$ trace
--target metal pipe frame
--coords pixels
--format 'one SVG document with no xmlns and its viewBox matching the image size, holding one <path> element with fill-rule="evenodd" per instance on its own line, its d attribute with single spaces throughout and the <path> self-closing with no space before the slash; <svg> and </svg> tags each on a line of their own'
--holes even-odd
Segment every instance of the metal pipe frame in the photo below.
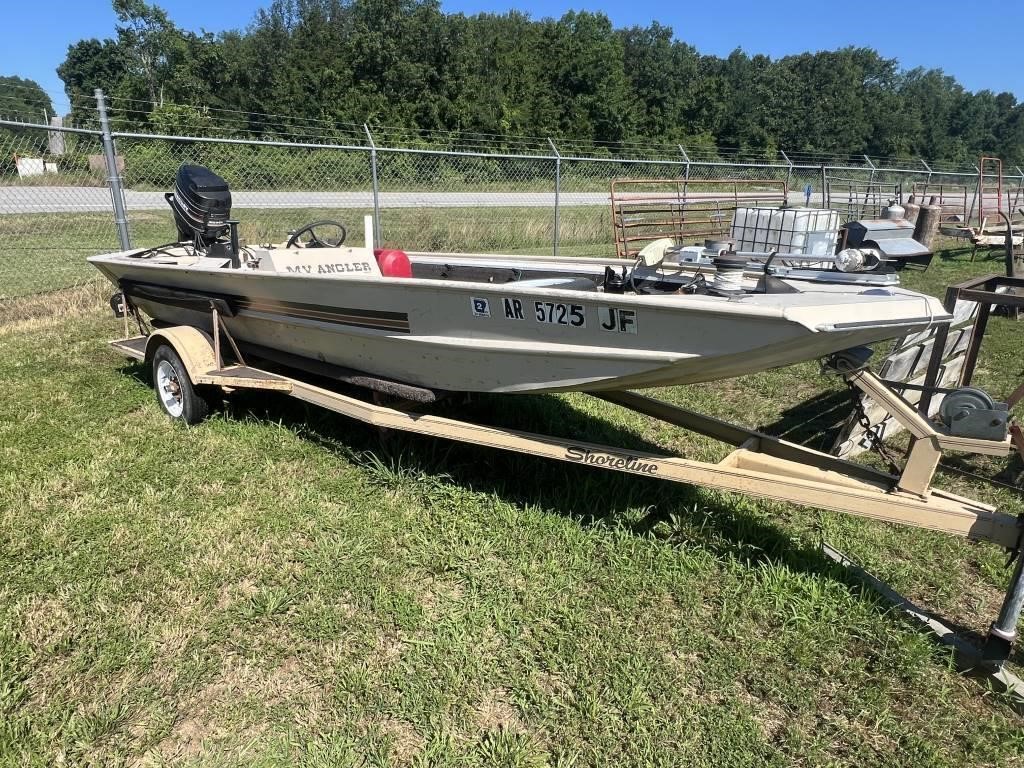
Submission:
<svg viewBox="0 0 1024 768">
<path fill-rule="evenodd" d="M 0 126 L 17 127 L 36 129 L 43 131 L 89 135 L 99 137 L 102 133 L 100 130 L 69 127 L 60 126 L 60 127 L 21 121 L 17 121 L 5 119 L 0 119 Z"/>
<path fill-rule="evenodd" d="M 787 164 L 787 169 L 786 184 L 787 192 L 792 186 L 792 178 L 794 167 L 794 165 L 785 152 L 780 149 L 779 153 Z"/>
<path fill-rule="evenodd" d="M 947 308 L 954 306 L 958 300 L 979 302 L 979 313 L 971 335 L 960 383 L 965 386 L 970 384 L 976 364 L 992 307 L 997 306 L 1020 309 L 1024 309 L 1024 293 L 998 292 L 1000 288 L 1024 289 L 1024 277 L 1013 277 L 997 274 L 992 274 L 974 278 L 948 287 L 944 303 Z"/>
</svg>

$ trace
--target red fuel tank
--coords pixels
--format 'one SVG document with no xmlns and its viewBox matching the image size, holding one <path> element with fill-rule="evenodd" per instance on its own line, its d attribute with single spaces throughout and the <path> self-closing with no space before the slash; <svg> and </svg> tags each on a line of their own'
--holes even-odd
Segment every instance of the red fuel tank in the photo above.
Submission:
<svg viewBox="0 0 1024 768">
<path fill-rule="evenodd" d="M 412 277 L 411 263 L 407 255 L 404 251 L 391 249 L 375 249 L 374 253 L 379 267 L 383 276 L 388 277 Z"/>
</svg>

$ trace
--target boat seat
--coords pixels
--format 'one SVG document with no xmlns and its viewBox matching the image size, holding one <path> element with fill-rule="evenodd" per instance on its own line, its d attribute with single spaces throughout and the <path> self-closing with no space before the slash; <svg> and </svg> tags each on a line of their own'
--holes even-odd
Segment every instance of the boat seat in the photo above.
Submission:
<svg viewBox="0 0 1024 768">
<path fill-rule="evenodd" d="M 596 282 L 588 278 L 582 277 L 554 277 L 552 278 L 539 278 L 515 281 L 516 285 L 539 288 L 550 288 L 562 290 L 573 290 L 594 292 L 598 289 Z"/>
</svg>

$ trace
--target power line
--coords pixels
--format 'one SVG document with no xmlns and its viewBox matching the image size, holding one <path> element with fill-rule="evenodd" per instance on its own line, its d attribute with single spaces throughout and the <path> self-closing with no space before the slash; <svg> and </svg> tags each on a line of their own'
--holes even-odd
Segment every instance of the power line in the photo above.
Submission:
<svg viewBox="0 0 1024 768">
<path fill-rule="evenodd" d="M 232 135 L 256 127 L 261 134 L 283 139 L 335 142 L 342 140 L 363 146 L 366 140 L 362 124 L 311 117 L 188 104 L 178 104 L 201 112 L 208 124 L 196 132 Z M 378 124 L 372 127 L 372 134 L 384 142 L 417 142 L 427 146 L 406 148 L 437 149 L 456 147 L 485 154 L 501 150 L 525 151 L 549 155 L 548 138 L 523 134 L 501 134 L 478 131 L 445 130 Z M 659 160 L 675 165 L 684 161 L 678 145 L 648 142 L 638 139 L 617 141 L 582 140 L 562 137 L 556 140 L 556 146 L 578 156 L 599 156 L 626 162 L 633 160 Z M 782 158 L 766 157 L 766 153 L 737 147 L 683 145 L 686 155 L 694 162 L 723 162 L 727 159 L 784 166 Z M 825 152 L 791 151 L 786 154 L 796 165 L 814 165 L 841 162 L 852 168 L 868 168 L 863 157 Z M 111 95 L 111 119 L 115 127 L 130 127 L 139 130 L 136 120 L 119 113 L 144 112 L 125 105 L 141 105 L 147 113 L 153 109 L 153 102 Z M 17 114 L 25 114 L 23 106 L 9 96 L 0 96 L 0 108 L 18 106 Z M 890 165 L 906 162 L 916 170 L 917 159 L 879 158 L 879 164 Z M 933 163 L 933 171 L 955 173 L 961 166 L 951 163 Z M 32 87 L 14 85 L 19 89 L 35 93 Z M 84 96 L 83 108 L 93 106 Z M 86 124 L 95 125 L 94 120 L 87 117 Z M 244 119 L 231 119 L 232 114 Z"/>
<path fill-rule="evenodd" d="M 547 138 L 527 135 L 516 135 L 436 129 L 432 130 L 410 127 L 375 124 L 372 132 L 386 135 L 414 136 L 438 143 L 445 138 L 459 142 L 480 145 L 499 141 L 503 144 L 515 144 L 548 151 Z M 271 118 L 276 121 L 268 124 L 292 126 L 295 122 L 327 126 L 334 130 L 350 128 L 353 134 L 362 134 L 362 124 L 349 122 L 274 113 L 206 106 L 174 102 L 180 106 L 188 107 L 204 113 L 210 112 L 240 115 L 250 119 L 254 117 Z M 634 142 L 581 142 L 561 140 L 561 142 L 580 147 L 606 147 L 610 149 L 629 148 L 637 151 L 656 152 L 660 150 L 675 153 L 674 148 L 669 145 L 658 146 Z M 110 98 L 112 105 L 120 103 L 138 104 L 150 111 L 153 107 L 152 102 L 115 96 Z"/>
<path fill-rule="evenodd" d="M 70 107 L 71 105 L 65 95 L 58 96 L 44 89 L 40 85 L 38 89 L 28 86 L 12 83 L 5 83 L 2 87 L 3 91 L 12 89 L 24 92 L 33 96 L 38 96 L 40 92 L 46 95 L 52 106 L 60 105 Z"/>
<path fill-rule="evenodd" d="M 463 146 L 491 146 L 496 142 L 506 146 L 513 145 L 548 152 L 547 137 L 464 131 L 432 130 L 412 127 L 378 124 L 373 126 L 373 133 L 382 137 L 401 138 L 415 137 L 433 143 L 456 143 Z M 217 118 L 209 113 L 240 115 L 250 120 L 254 117 L 271 118 L 270 122 L 261 120 L 263 130 L 285 127 L 291 128 L 300 127 L 311 133 L 288 132 L 288 135 L 308 137 L 324 135 L 322 126 L 327 126 L 333 131 L 349 129 L 352 135 L 362 135 L 362 124 L 317 118 L 188 104 L 179 104 L 207 114 L 209 120 L 216 122 Z M 586 141 L 561 138 L 558 144 L 580 152 L 591 152 L 603 149 L 611 151 L 631 151 L 646 156 L 678 156 L 678 147 L 674 145 L 648 143 L 635 140 L 612 142 L 594 140 Z M 718 147 L 714 149 L 690 146 L 685 148 L 690 153 L 703 159 L 725 156 L 744 156 L 763 161 L 764 157 L 737 147 Z M 795 152 L 790 155 L 806 161 L 829 157 L 849 162 L 849 157 L 836 154 Z M 129 103 L 142 105 L 149 109 L 153 106 L 151 102 L 115 96 L 110 98 L 112 103 Z"/>
<path fill-rule="evenodd" d="M 346 125 L 362 131 L 362 124 L 328 120 L 323 118 L 313 118 L 245 110 L 224 108 L 173 102 L 174 105 L 188 107 L 198 111 L 223 113 L 243 115 L 247 117 L 256 116 L 325 124 L 333 126 Z M 144 105 L 151 111 L 156 107 L 152 102 L 115 96 L 110 98 L 111 103 L 126 102 Z"/>
</svg>

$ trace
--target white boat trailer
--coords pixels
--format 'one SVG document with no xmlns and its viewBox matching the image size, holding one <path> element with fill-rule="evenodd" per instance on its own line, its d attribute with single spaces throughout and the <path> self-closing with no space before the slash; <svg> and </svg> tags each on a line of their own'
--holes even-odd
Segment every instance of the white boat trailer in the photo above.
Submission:
<svg viewBox="0 0 1024 768">
<path fill-rule="evenodd" d="M 490 426 L 391 407 L 315 385 L 290 370 L 287 374 L 245 364 L 244 357 L 213 309 L 213 335 L 188 326 L 167 327 L 110 342 L 113 349 L 130 358 L 152 364 L 160 403 L 172 417 L 193 422 L 205 415 L 205 408 L 180 408 L 199 401 L 196 386 L 277 391 L 380 428 L 398 430 L 677 482 L 772 499 L 991 542 L 1018 556 L 1021 547 L 1024 520 L 986 505 L 930 486 L 943 450 L 1005 456 L 1016 450 L 1011 438 L 998 441 L 952 436 L 924 417 L 865 368 L 841 373 L 849 382 L 886 409 L 913 437 L 903 472 L 893 475 L 630 391 L 593 393 L 596 397 L 736 447 L 718 464 Z M 1017 557 L 1010 585 L 996 621 L 992 624 L 982 657 L 987 665 L 998 669 L 1009 654 L 1024 601 L 1024 558 Z M 225 363 L 220 336 L 228 339 L 235 363 Z"/>
</svg>

